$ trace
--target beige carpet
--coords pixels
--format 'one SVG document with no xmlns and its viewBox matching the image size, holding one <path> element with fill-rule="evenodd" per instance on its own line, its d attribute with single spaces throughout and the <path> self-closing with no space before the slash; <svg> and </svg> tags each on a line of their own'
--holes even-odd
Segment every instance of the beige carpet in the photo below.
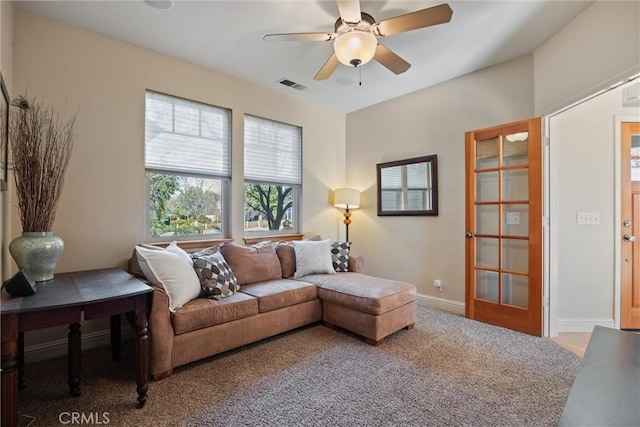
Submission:
<svg viewBox="0 0 640 427">
<path fill-rule="evenodd" d="M 538 338 L 468 320 L 461 317 L 431 309 L 419 308 L 416 329 L 401 331 L 388 338 L 382 346 L 373 348 L 351 334 L 315 325 L 179 368 L 171 378 L 149 384 L 149 401 L 141 411 L 133 407 L 136 399 L 131 342 L 124 343 L 122 362 L 112 361 L 107 347 L 83 351 L 82 395 L 78 398 L 68 397 L 66 382 L 66 358 L 59 358 L 28 365 L 25 377 L 27 388 L 20 391 L 21 425 L 27 425 L 35 417 L 31 426 L 55 426 L 70 420 L 74 412 L 99 425 L 122 426 L 517 426 L 556 426 L 581 359 L 548 339 Z"/>
</svg>

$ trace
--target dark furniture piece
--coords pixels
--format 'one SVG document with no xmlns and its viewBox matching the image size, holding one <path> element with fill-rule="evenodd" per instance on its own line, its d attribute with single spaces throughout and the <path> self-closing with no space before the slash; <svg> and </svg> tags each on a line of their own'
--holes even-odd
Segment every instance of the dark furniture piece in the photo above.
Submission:
<svg viewBox="0 0 640 427">
<path fill-rule="evenodd" d="M 583 361 L 583 365 L 576 377 L 558 426 L 640 426 L 640 334 L 596 326 L 588 344 Z"/>
<path fill-rule="evenodd" d="M 82 313 L 87 320 L 110 316 L 112 354 L 115 359 L 119 359 L 120 333 L 120 314 L 132 313 L 135 335 L 135 370 L 139 409 L 146 403 L 149 371 L 148 320 L 152 290 L 149 286 L 120 269 L 111 268 L 60 274 L 56 275 L 52 281 L 38 283 L 36 294 L 26 297 L 13 297 L 2 290 L 0 307 L 1 317 L 1 340 L 2 368 L 1 383 L 2 403 L 1 414 L 3 427 L 12 427 L 18 425 L 18 387 L 21 380 L 24 362 L 24 332 L 47 327 L 69 324 L 68 347 L 68 368 L 70 395 L 80 396 L 80 356 L 81 346 L 80 323 Z"/>
</svg>

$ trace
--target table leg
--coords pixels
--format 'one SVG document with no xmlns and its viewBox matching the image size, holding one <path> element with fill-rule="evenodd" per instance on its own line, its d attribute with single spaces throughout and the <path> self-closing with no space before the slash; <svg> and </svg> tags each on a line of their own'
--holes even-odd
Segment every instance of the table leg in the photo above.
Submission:
<svg viewBox="0 0 640 427">
<path fill-rule="evenodd" d="M 19 331 L 18 338 L 18 384 L 19 388 L 25 388 L 24 377 L 24 333 Z"/>
<path fill-rule="evenodd" d="M 146 313 L 136 313 L 134 317 L 134 325 L 136 337 L 135 348 L 135 370 L 138 398 L 138 403 L 137 408 L 141 408 L 145 405 L 147 398 L 149 371 L 149 358 L 148 349 L 149 345 L 148 328 L 148 321 Z"/>
<path fill-rule="evenodd" d="M 112 315 L 110 319 L 110 333 L 112 358 L 116 361 L 120 360 L 121 331 L 121 318 L 120 314 L 116 315 Z"/>
<path fill-rule="evenodd" d="M 17 316 L 9 315 L 8 316 L 2 315 L 1 367 L 1 426 L 13 427 L 18 425 L 18 325 Z"/>
<path fill-rule="evenodd" d="M 71 396 L 76 397 L 80 396 L 81 392 L 80 390 L 81 348 L 81 342 L 80 323 L 73 323 L 69 325 L 68 344 L 68 377 L 69 392 Z"/>
</svg>

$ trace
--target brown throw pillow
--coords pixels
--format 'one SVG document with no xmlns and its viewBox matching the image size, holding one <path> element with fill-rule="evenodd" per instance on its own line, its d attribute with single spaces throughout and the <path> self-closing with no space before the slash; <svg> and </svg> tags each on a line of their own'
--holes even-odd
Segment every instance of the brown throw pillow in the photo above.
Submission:
<svg viewBox="0 0 640 427">
<path fill-rule="evenodd" d="M 290 278 L 294 275 L 296 267 L 295 253 L 291 242 L 281 241 L 276 244 L 276 252 L 281 264 L 282 274 L 282 278 Z"/>
<path fill-rule="evenodd" d="M 261 242 L 249 247 L 228 242 L 220 247 L 220 251 L 237 278 L 237 285 L 242 286 L 259 282 L 278 279 L 282 278 L 282 271 L 279 259 L 271 242 Z"/>
</svg>

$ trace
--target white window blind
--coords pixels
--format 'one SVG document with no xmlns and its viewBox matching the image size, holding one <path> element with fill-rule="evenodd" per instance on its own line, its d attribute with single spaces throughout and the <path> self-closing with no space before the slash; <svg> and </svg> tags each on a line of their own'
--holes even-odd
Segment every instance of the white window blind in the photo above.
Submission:
<svg viewBox="0 0 640 427">
<path fill-rule="evenodd" d="M 276 184 L 301 185 L 302 177 L 302 129 L 298 127 L 253 116 L 245 115 L 244 126 L 244 172 L 245 180 L 256 182 L 266 182 Z"/>
<path fill-rule="evenodd" d="M 407 164 L 407 189 L 425 189 L 430 187 L 430 183 L 428 183 L 429 176 L 428 172 L 428 168 L 430 168 L 430 163 L 424 162 L 419 163 Z"/>
<path fill-rule="evenodd" d="M 207 175 L 222 178 L 229 178 L 231 174 L 230 148 L 231 144 L 231 111 L 217 107 L 153 92 L 147 90 L 145 112 L 146 116 L 145 129 L 145 165 L 147 169 Z"/>
<path fill-rule="evenodd" d="M 431 187 L 430 176 L 430 164 L 422 162 L 423 163 L 416 163 L 400 166 L 385 168 L 384 169 L 381 176 L 381 181 L 382 189 L 394 190 L 395 189 L 399 190 L 405 187 L 408 189 L 426 189 Z M 402 184 L 406 181 L 406 185 Z"/>
</svg>

